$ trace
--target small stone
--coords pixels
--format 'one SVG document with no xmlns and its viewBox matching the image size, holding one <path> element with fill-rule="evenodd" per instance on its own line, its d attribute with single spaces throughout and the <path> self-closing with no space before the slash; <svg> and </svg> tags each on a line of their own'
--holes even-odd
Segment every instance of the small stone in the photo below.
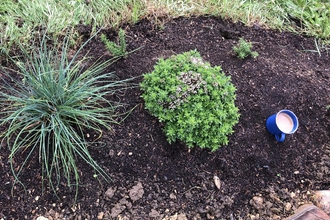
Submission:
<svg viewBox="0 0 330 220">
<path fill-rule="evenodd" d="M 275 207 L 270 209 L 273 213 L 277 214 L 281 213 L 281 210 L 277 208 L 276 209 Z"/>
<path fill-rule="evenodd" d="M 119 215 L 118 218 L 118 220 L 130 220 L 129 217 L 125 216 L 123 216 Z"/>
<path fill-rule="evenodd" d="M 250 219 L 253 220 L 259 220 L 259 214 L 255 214 L 257 215 L 250 215 Z"/>
<path fill-rule="evenodd" d="M 169 195 L 170 199 L 177 199 L 176 195 L 173 193 L 172 193 Z"/>
<path fill-rule="evenodd" d="M 109 215 L 113 218 L 116 218 L 120 213 L 126 209 L 126 206 L 124 205 L 119 204 L 121 203 L 117 203 L 111 210 L 111 214 Z"/>
<path fill-rule="evenodd" d="M 281 217 L 277 215 L 273 215 L 272 218 L 272 220 L 280 220 L 281 218 Z"/>
<path fill-rule="evenodd" d="M 160 213 L 157 211 L 153 209 L 152 209 L 150 213 L 149 212 L 149 217 L 152 218 L 159 218 L 160 217 Z"/>
<path fill-rule="evenodd" d="M 129 191 L 129 196 L 133 202 L 137 201 L 137 200 L 141 199 L 144 193 L 143 187 L 141 183 L 139 181 L 136 186 L 132 186 L 134 187 Z"/>
<path fill-rule="evenodd" d="M 188 219 L 185 214 L 182 213 L 182 214 L 177 215 L 177 220 L 188 220 Z"/>
<path fill-rule="evenodd" d="M 97 219 L 100 220 L 102 220 L 104 215 L 104 212 L 99 212 L 101 213 L 98 213 Z"/>
<path fill-rule="evenodd" d="M 268 201 L 265 203 L 265 205 L 269 210 L 273 205 L 274 204 Z"/>
<path fill-rule="evenodd" d="M 177 220 L 178 216 L 178 215 L 176 212 L 175 214 L 169 217 L 168 220 Z"/>
<path fill-rule="evenodd" d="M 191 199 L 192 197 L 192 195 L 190 191 L 189 191 L 185 193 L 185 196 L 187 199 Z"/>
<path fill-rule="evenodd" d="M 116 190 L 116 188 L 114 188 L 114 189 L 110 187 L 110 189 L 109 187 L 105 193 L 105 198 L 107 199 L 111 199 L 113 197 Z"/>
<path fill-rule="evenodd" d="M 286 211 L 290 211 L 292 207 L 292 204 L 288 202 L 285 204 L 285 209 Z"/>
<path fill-rule="evenodd" d="M 208 213 L 207 214 L 207 219 L 214 219 L 216 218 Z"/>
<path fill-rule="evenodd" d="M 35 220 L 48 220 L 48 218 L 41 216 L 40 216 Z"/>
<path fill-rule="evenodd" d="M 213 178 L 214 180 L 215 186 L 218 188 L 216 189 L 220 189 L 221 185 L 221 183 L 219 177 L 215 175 Z"/>
<path fill-rule="evenodd" d="M 296 175 L 300 173 L 299 171 L 294 171 L 295 176 Z"/>
<path fill-rule="evenodd" d="M 208 210 L 207 210 L 203 207 L 199 207 L 198 210 L 199 213 L 203 214 L 208 212 Z"/>
<path fill-rule="evenodd" d="M 250 200 L 250 204 L 255 207 L 255 208 L 259 210 L 260 209 L 262 208 L 263 204 L 263 198 L 259 196 L 255 196 Z"/>
<path fill-rule="evenodd" d="M 315 199 L 316 205 L 320 208 L 325 212 L 328 214 L 330 213 L 330 190 L 320 190 L 315 192 Z"/>
</svg>

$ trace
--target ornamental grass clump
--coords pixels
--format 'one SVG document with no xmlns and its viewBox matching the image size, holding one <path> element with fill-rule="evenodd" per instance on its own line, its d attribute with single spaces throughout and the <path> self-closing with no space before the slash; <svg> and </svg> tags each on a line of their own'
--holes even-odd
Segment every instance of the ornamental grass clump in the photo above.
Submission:
<svg viewBox="0 0 330 220">
<path fill-rule="evenodd" d="M 6 140 L 10 151 L 9 159 L 16 182 L 22 183 L 19 179 L 20 174 L 29 167 L 29 162 L 37 153 L 41 169 L 42 182 L 47 182 L 56 193 L 63 176 L 66 180 L 68 186 L 75 186 L 77 194 L 79 182 L 79 174 L 76 161 L 80 158 L 92 167 L 96 173 L 108 181 L 110 177 L 96 162 L 91 156 L 88 148 L 90 144 L 85 140 L 87 128 L 102 135 L 102 129 L 111 129 L 111 123 L 117 123 L 115 117 L 115 109 L 121 105 L 108 99 L 117 91 L 126 88 L 125 80 L 120 81 L 113 73 L 106 72 L 106 68 L 114 62 L 113 60 L 89 65 L 87 57 L 78 60 L 77 55 L 88 41 L 79 49 L 72 59 L 68 58 L 69 47 L 68 49 L 69 40 L 65 41 L 60 51 L 57 51 L 53 45 L 48 47 L 45 36 L 41 43 L 41 47 L 36 49 L 32 54 L 24 53 L 25 59 L 23 63 L 12 59 L 17 65 L 17 74 L 7 70 L 0 85 L 0 100 L 1 104 L 0 119 L 0 125 L 8 127 L 2 135 L 3 141 Z M 95 173 L 83 173 L 83 175 L 92 175 Z M 16 159 L 22 156 L 26 154 L 26 158 Z M 24 161 L 17 165 L 16 161 Z"/>
<path fill-rule="evenodd" d="M 145 74 L 141 86 L 143 92 L 142 96 L 145 102 L 145 107 L 152 115 L 157 117 L 159 121 L 164 122 L 164 131 L 170 144 L 178 140 L 182 141 L 189 147 L 198 146 L 202 148 L 209 148 L 213 151 L 219 148 L 221 145 L 228 144 L 228 135 L 233 133 L 233 126 L 238 122 L 239 116 L 238 109 L 235 105 L 235 86 L 231 83 L 230 78 L 224 74 L 219 66 L 211 67 L 209 63 L 203 61 L 199 53 L 194 50 L 179 55 L 173 56 L 165 60 L 161 58 L 155 66 L 153 72 Z"/>
</svg>

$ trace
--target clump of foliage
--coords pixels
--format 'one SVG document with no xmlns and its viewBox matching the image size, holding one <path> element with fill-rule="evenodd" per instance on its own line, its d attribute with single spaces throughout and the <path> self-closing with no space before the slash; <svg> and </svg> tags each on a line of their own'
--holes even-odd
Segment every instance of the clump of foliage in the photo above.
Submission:
<svg viewBox="0 0 330 220">
<path fill-rule="evenodd" d="M 236 98 L 235 93 L 236 88 L 231 82 L 229 77 L 224 74 L 219 66 L 211 67 L 209 63 L 203 61 L 201 56 L 196 50 L 187 52 L 171 57 L 165 60 L 161 58 L 155 66 L 153 72 L 144 74 L 144 79 L 141 84 L 141 88 L 143 92 L 142 96 L 145 102 L 145 106 L 147 110 L 165 124 L 164 131 L 170 143 L 180 140 L 186 143 L 188 147 L 198 146 L 202 148 L 209 148 L 213 151 L 217 149 L 224 144 L 228 144 L 228 135 L 233 132 L 233 126 L 238 122 L 239 116 L 238 110 L 234 102 Z"/>
<path fill-rule="evenodd" d="M 85 132 L 88 129 L 102 134 L 102 128 L 112 129 L 110 123 L 117 123 L 115 119 L 115 110 L 120 104 L 109 100 L 108 97 L 125 88 L 125 80 L 121 81 L 112 73 L 105 72 L 106 68 L 114 62 L 113 60 L 89 65 L 87 57 L 77 61 L 78 54 L 88 41 L 81 47 L 71 60 L 68 59 L 69 41 L 64 42 L 60 52 L 53 46 L 48 47 L 44 36 L 40 47 L 30 54 L 22 49 L 26 58 L 23 62 L 11 59 L 17 64 L 18 73 L 8 72 L 1 78 L 0 93 L 1 110 L 0 115 L 0 126 L 9 126 L 2 135 L 3 141 L 7 140 L 7 144 L 11 152 L 9 159 L 16 182 L 23 184 L 19 179 L 20 174 L 27 168 L 34 154 L 38 154 L 43 182 L 48 181 L 55 193 L 61 181 L 61 177 L 65 178 L 68 186 L 75 186 L 78 193 L 79 174 L 76 162 L 78 157 L 88 164 L 101 176 L 109 182 L 110 177 L 96 162 L 90 155 Z M 21 165 L 14 163 L 16 157 L 22 156 L 22 152 L 28 152 Z"/>
<path fill-rule="evenodd" d="M 242 37 L 241 39 L 240 37 L 238 45 L 233 47 L 234 52 L 236 53 L 237 57 L 241 59 L 245 59 L 246 57 L 250 56 L 254 58 L 256 58 L 259 54 L 256 52 L 251 50 L 252 48 L 252 43 L 250 42 L 245 41 Z"/>
<path fill-rule="evenodd" d="M 105 44 L 106 48 L 113 56 L 118 57 L 122 57 L 126 58 L 128 54 L 127 50 L 127 46 L 125 38 L 125 31 L 122 29 L 120 29 L 118 35 L 118 44 L 112 41 L 108 40 L 106 36 L 103 33 L 101 36 L 101 41 Z"/>
</svg>

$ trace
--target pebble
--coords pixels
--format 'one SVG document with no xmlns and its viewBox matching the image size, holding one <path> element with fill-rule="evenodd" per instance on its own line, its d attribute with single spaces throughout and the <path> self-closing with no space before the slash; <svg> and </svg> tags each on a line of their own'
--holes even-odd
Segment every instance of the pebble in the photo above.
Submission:
<svg viewBox="0 0 330 220">
<path fill-rule="evenodd" d="M 152 218 L 159 218 L 160 217 L 160 213 L 157 211 L 153 209 L 152 209 L 150 213 L 149 212 L 149 217 Z"/>
<path fill-rule="evenodd" d="M 273 215 L 272 218 L 272 220 L 280 220 L 281 218 L 281 217 L 277 215 Z"/>
<path fill-rule="evenodd" d="M 257 209 L 261 209 L 263 205 L 263 198 L 259 196 L 255 196 L 250 200 L 250 204 L 252 205 Z"/>
<path fill-rule="evenodd" d="M 104 212 L 99 212 L 101 213 L 98 213 L 97 219 L 100 220 L 102 220 L 104 215 Z"/>
<path fill-rule="evenodd" d="M 191 199 L 192 197 L 192 195 L 190 191 L 189 191 L 185 193 L 185 196 L 187 199 Z"/>
<path fill-rule="evenodd" d="M 168 216 L 162 219 L 165 220 L 188 220 L 188 219 L 185 214 L 177 214 L 177 213 L 171 216 Z"/>
<path fill-rule="evenodd" d="M 114 195 L 116 191 L 116 188 L 114 188 L 114 189 L 110 187 L 110 189 L 109 187 L 105 193 L 106 200 L 107 199 L 111 199 Z"/>
<path fill-rule="evenodd" d="M 48 220 L 48 218 L 41 216 L 40 216 L 35 220 Z"/>
<path fill-rule="evenodd" d="M 277 214 L 281 213 L 281 210 L 277 208 L 271 208 L 271 211 L 275 214 Z"/>
<path fill-rule="evenodd" d="M 177 220 L 188 220 L 188 219 L 185 214 L 180 214 L 177 216 Z"/>
<path fill-rule="evenodd" d="M 133 202 L 134 202 L 142 198 L 144 193 L 144 190 L 141 182 L 138 182 L 137 185 L 133 186 L 133 187 L 129 192 L 129 196 Z"/>
<path fill-rule="evenodd" d="M 317 206 L 327 213 L 330 213 L 330 190 L 320 190 L 315 192 L 315 201 Z"/>
<path fill-rule="evenodd" d="M 259 220 L 259 214 L 255 214 L 257 215 L 250 215 L 250 219 L 253 220 Z"/>
<path fill-rule="evenodd" d="M 274 204 L 268 201 L 265 203 L 265 205 L 269 210 L 273 205 Z"/>
<path fill-rule="evenodd" d="M 171 198 L 169 199 L 177 199 L 176 195 L 173 193 L 171 193 L 169 197 Z"/>
<path fill-rule="evenodd" d="M 202 214 L 206 213 L 209 211 L 207 210 L 203 207 L 199 207 L 201 208 L 198 208 L 198 212 Z"/>
<path fill-rule="evenodd" d="M 215 186 L 219 189 L 220 189 L 221 185 L 221 184 L 220 180 L 218 176 L 214 176 L 213 180 L 214 179 Z"/>
<path fill-rule="evenodd" d="M 285 209 L 286 211 L 290 211 L 292 207 L 292 204 L 288 202 L 285 204 Z"/>
</svg>

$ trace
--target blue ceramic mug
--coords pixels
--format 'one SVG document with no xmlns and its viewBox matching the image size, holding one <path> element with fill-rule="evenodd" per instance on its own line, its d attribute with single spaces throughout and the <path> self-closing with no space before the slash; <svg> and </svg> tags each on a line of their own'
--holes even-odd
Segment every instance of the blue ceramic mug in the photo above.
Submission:
<svg viewBox="0 0 330 220">
<path fill-rule="evenodd" d="M 273 115 L 272 115 L 267 119 L 266 124 L 267 129 L 271 134 L 275 135 L 276 140 L 279 142 L 283 142 L 285 139 L 286 134 L 291 134 L 295 132 L 297 130 L 298 126 L 298 119 L 295 114 L 291 111 L 287 110 L 282 110 L 277 113 Z"/>
</svg>

